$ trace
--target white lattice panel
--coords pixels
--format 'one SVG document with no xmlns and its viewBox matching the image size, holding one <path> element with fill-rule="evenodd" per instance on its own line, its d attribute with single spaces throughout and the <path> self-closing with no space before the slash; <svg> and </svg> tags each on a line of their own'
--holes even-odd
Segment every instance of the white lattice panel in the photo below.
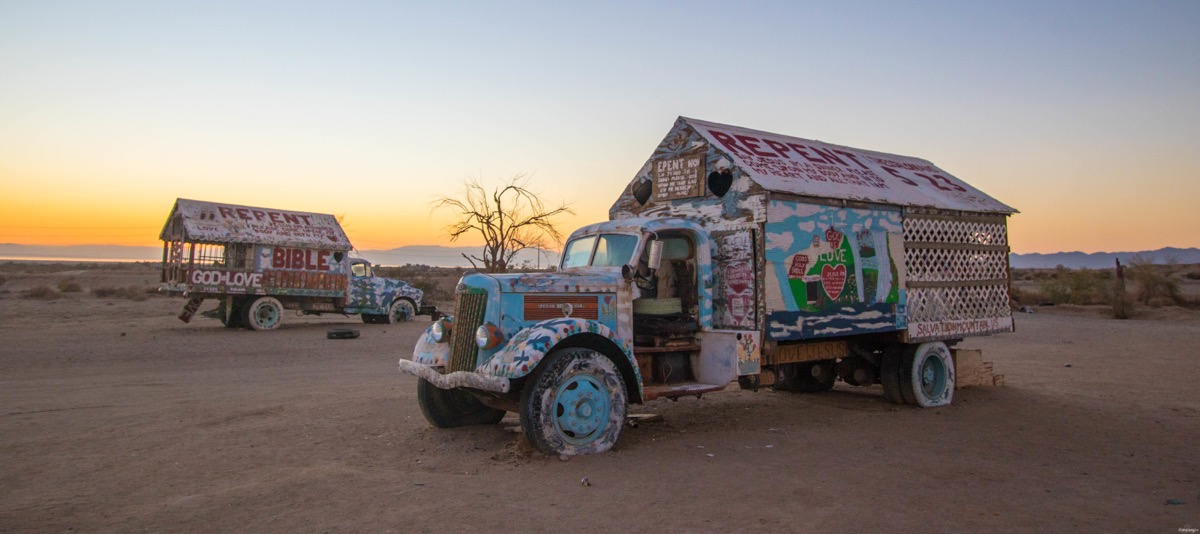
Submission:
<svg viewBox="0 0 1200 534">
<path fill-rule="evenodd" d="M 906 218 L 903 225 L 905 242 L 926 242 L 956 244 L 1007 246 L 1006 224 L 1003 219 L 992 222 L 965 220 L 948 220 L 933 218 Z"/>
<path fill-rule="evenodd" d="M 966 218 L 959 220 L 943 217 L 922 218 L 918 215 L 905 218 L 904 223 L 907 310 L 910 337 L 924 339 L 948 338 L 1011 328 L 1011 310 L 1009 301 L 1007 231 L 1005 219 L 983 220 Z"/>
<path fill-rule="evenodd" d="M 912 288 L 907 291 L 908 322 L 926 322 L 955 321 L 1012 316 L 1009 304 L 1008 288 L 1006 284 L 995 285 L 924 288 Z"/>
<path fill-rule="evenodd" d="M 954 282 L 1001 279 L 1007 277 L 1007 252 L 999 250 L 980 251 L 975 250 L 927 248 L 909 248 L 904 251 L 909 280 L 919 282 Z"/>
</svg>

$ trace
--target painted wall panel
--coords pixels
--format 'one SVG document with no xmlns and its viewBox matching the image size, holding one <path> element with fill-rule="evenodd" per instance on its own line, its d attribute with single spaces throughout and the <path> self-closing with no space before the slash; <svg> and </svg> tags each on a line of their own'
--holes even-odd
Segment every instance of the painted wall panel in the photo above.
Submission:
<svg viewBox="0 0 1200 534">
<path fill-rule="evenodd" d="M 904 302 L 903 255 L 896 256 L 896 244 L 902 241 L 902 222 L 899 210 L 842 208 L 780 200 L 769 202 L 765 236 L 766 281 L 768 317 L 767 337 L 773 340 L 795 340 L 897 330 L 905 326 L 905 317 L 896 308 Z"/>
</svg>

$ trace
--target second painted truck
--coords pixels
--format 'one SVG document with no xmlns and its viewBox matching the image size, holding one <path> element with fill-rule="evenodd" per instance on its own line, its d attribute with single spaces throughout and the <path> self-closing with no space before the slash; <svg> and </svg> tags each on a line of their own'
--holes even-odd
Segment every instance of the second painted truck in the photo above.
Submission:
<svg viewBox="0 0 1200 534">
<path fill-rule="evenodd" d="M 734 382 L 747 389 L 767 387 L 794 392 L 828 391 L 839 380 L 854 387 L 880 384 L 888 401 L 928 408 L 951 403 L 956 375 L 950 347 L 965 337 L 1012 331 L 1006 218 L 1016 211 L 927 161 L 681 117 L 610 209 L 610 220 L 578 229 L 567 240 L 558 273 L 467 275 L 457 284 L 455 314 L 434 322 L 399 368 L 418 377 L 418 399 L 424 416 L 436 427 L 497 423 L 507 411 L 518 412 L 525 437 L 542 452 L 564 455 L 603 452 L 617 443 L 629 404 L 720 391 Z"/>
</svg>

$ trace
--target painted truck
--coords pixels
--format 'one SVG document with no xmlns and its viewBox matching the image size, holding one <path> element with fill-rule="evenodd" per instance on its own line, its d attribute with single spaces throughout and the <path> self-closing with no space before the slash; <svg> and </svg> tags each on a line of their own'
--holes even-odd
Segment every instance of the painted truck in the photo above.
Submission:
<svg viewBox="0 0 1200 534">
<path fill-rule="evenodd" d="M 336 218 L 331 215 L 177 199 L 159 238 L 164 242 L 160 290 L 189 298 L 179 318 L 188 323 L 205 299 L 220 300 L 220 317 L 225 327 L 245 327 L 255 330 L 275 330 L 281 323 L 285 309 L 305 314 L 360 314 L 364 323 L 392 323 L 406 321 L 419 314 L 436 314 L 435 308 L 422 306 L 423 292 L 405 282 L 376 276 L 369 261 L 349 257 L 352 246 Z"/>
<path fill-rule="evenodd" d="M 930 408 L 951 403 L 956 375 L 950 347 L 965 337 L 1012 331 L 1006 218 L 1016 211 L 926 161 L 681 117 L 610 209 L 611 220 L 576 230 L 566 242 L 559 272 L 547 274 L 466 274 L 457 287 L 455 315 L 433 323 L 399 369 L 418 376 L 418 400 L 425 417 L 437 427 L 495 423 L 508 411 L 517 412 L 528 441 L 547 454 L 601 453 L 614 445 L 622 429 L 628 404 L 721 391 L 735 381 L 743 388 L 807 393 L 828 390 L 839 380 L 853 387 L 879 385 L 890 402 Z"/>
</svg>

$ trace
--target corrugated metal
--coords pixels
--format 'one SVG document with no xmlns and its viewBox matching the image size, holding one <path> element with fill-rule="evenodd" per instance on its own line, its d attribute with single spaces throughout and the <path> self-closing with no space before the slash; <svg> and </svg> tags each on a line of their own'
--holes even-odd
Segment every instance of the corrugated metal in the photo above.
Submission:
<svg viewBox="0 0 1200 534">
<path fill-rule="evenodd" d="M 161 240 L 209 243 L 245 243 L 306 248 L 310 249 L 348 251 L 353 247 L 334 215 L 310 213 L 181 199 L 178 199 L 160 235 Z"/>
<path fill-rule="evenodd" d="M 455 318 L 450 340 L 451 352 L 449 372 L 462 371 L 474 371 L 477 365 L 478 346 L 475 341 L 474 332 L 483 322 L 486 309 L 488 295 L 484 293 L 461 293 L 456 296 Z"/>
</svg>

